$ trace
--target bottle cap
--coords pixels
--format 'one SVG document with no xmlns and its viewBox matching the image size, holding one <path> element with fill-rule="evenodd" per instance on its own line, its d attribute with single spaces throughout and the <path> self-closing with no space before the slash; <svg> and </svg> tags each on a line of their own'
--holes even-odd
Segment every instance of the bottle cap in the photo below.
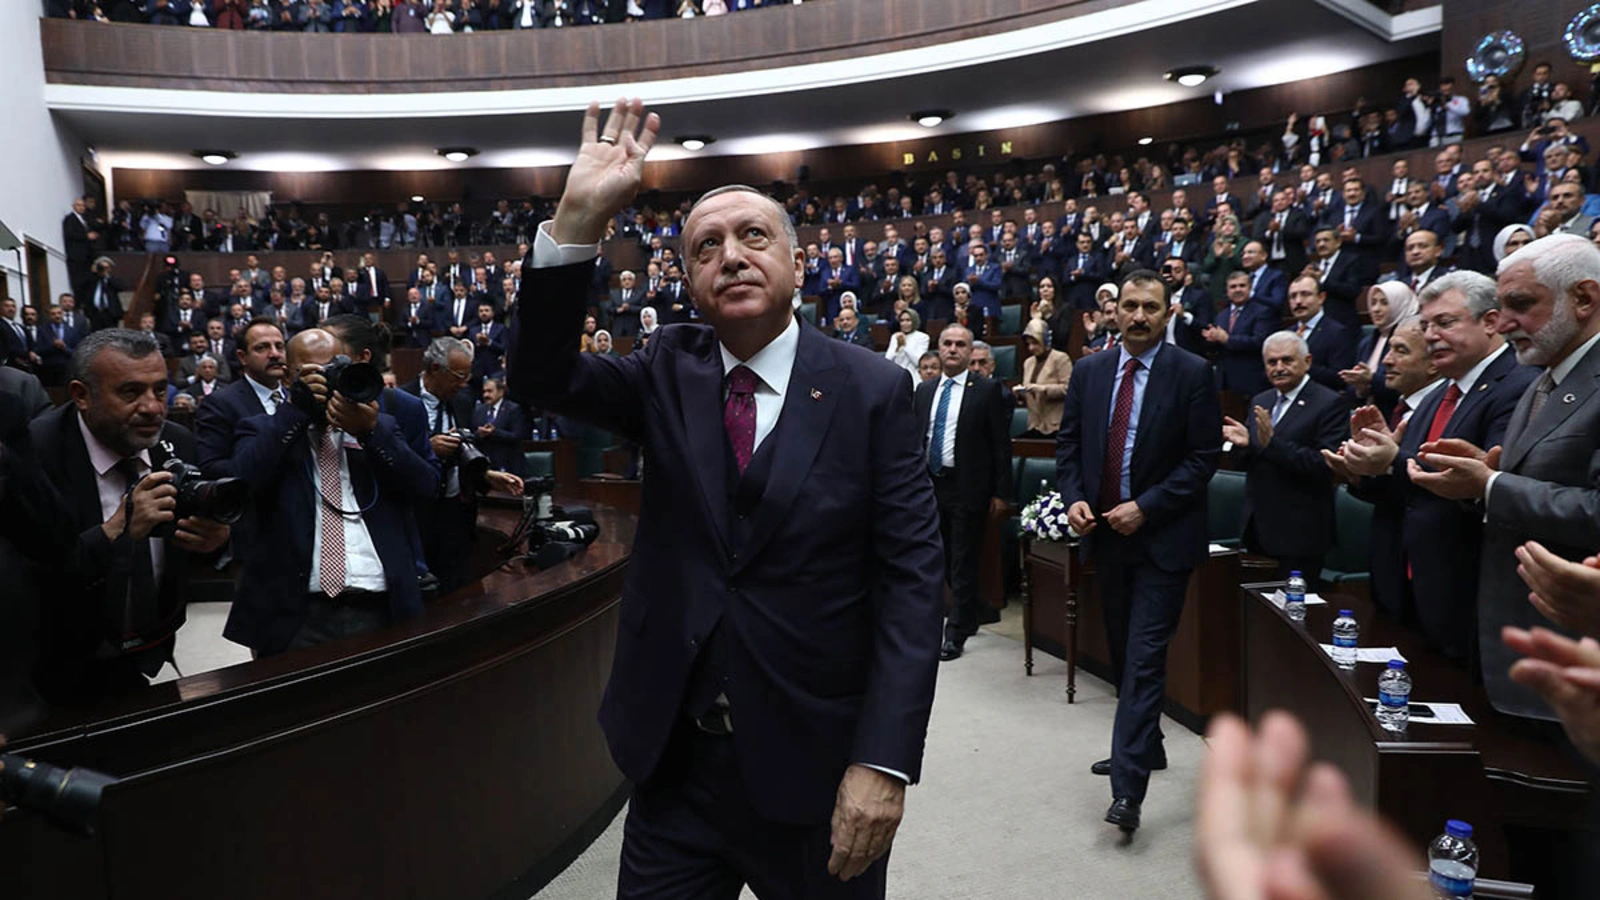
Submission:
<svg viewBox="0 0 1600 900">
<path fill-rule="evenodd" d="M 1352 610 L 1348 609 L 1342 609 L 1338 611 L 1340 617 L 1348 617 L 1353 618 L 1353 614 Z"/>
<path fill-rule="evenodd" d="M 1446 834 L 1460 838 L 1471 838 L 1473 833 L 1473 827 L 1467 822 L 1452 819 L 1447 821 Z"/>
<path fill-rule="evenodd" d="M 1390 669 L 1404 669 L 1405 665 L 1404 661 L 1397 659 L 1392 659 L 1388 661 L 1387 667 Z"/>
<path fill-rule="evenodd" d="M 1290 575 L 1291 578 L 1297 578 L 1302 577 L 1302 572 L 1298 570 L 1291 570 Z"/>
</svg>

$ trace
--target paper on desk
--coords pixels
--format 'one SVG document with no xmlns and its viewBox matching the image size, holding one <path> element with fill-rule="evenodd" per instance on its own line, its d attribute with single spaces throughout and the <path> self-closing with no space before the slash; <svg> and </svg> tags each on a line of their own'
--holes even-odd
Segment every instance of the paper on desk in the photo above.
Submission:
<svg viewBox="0 0 1600 900">
<path fill-rule="evenodd" d="M 1209 546 L 1209 553 L 1212 554 L 1225 553 L 1230 552 L 1231 548 L 1226 547 L 1222 545 L 1211 543 Z"/>
<path fill-rule="evenodd" d="M 1475 724 L 1458 703 L 1410 701 L 1409 705 L 1409 721 L 1437 725 L 1471 725 Z M 1377 699 L 1367 698 L 1366 702 L 1375 710 L 1378 703 Z"/>
<path fill-rule="evenodd" d="M 1277 607 L 1284 608 L 1286 604 L 1286 599 L 1283 591 L 1280 589 L 1274 591 L 1269 598 Z M 1305 601 L 1307 606 L 1316 605 L 1324 605 L 1328 602 L 1315 593 L 1309 592 L 1305 594 Z"/>
<path fill-rule="evenodd" d="M 1357 647 L 1357 663 L 1366 663 L 1385 664 L 1392 659 L 1398 659 L 1405 663 L 1409 661 L 1394 647 Z M 1333 646 L 1329 644 L 1321 644 L 1322 649 L 1332 657 Z"/>
</svg>

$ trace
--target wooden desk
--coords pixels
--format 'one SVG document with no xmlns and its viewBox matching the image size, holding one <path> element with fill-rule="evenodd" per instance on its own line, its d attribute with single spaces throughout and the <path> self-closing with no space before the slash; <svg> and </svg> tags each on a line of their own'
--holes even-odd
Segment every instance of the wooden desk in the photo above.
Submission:
<svg viewBox="0 0 1600 900">
<path fill-rule="evenodd" d="M 62 766 L 87 765 L 123 779 L 104 794 L 99 837 L 76 838 L 14 809 L 0 824 L 0 864 L 8 900 L 128 897 L 264 900 L 292 897 L 439 898 L 529 897 L 563 868 L 611 821 L 628 788 L 611 761 L 595 717 L 614 649 L 618 602 L 634 533 L 633 517 L 597 507 L 602 536 L 584 554 L 544 572 L 501 567 L 429 607 L 422 617 L 381 633 L 280 655 L 151 687 L 118 708 L 52 716 L 30 735 L 12 735 L 12 751 Z M 479 526 L 506 533 L 516 523 L 518 509 L 484 507 Z"/>
<path fill-rule="evenodd" d="M 1238 607 L 1234 599 L 1239 579 L 1241 553 L 1231 550 L 1216 552 L 1192 573 L 1180 622 L 1169 647 L 1165 712 L 1197 733 L 1214 713 L 1241 710 Z M 1075 698 L 1075 669 L 1079 665 L 1108 682 L 1112 680 L 1109 650 L 1105 634 L 1104 609 L 1098 597 L 1093 562 L 1079 563 L 1076 543 L 1034 541 L 1023 537 L 1024 644 L 1026 672 L 1031 676 L 1033 647 L 1068 661 L 1067 688 L 1069 703 Z"/>
<path fill-rule="evenodd" d="M 1370 601 L 1339 593 L 1336 586 L 1323 592 L 1329 604 L 1309 607 L 1305 622 L 1295 624 L 1264 596 L 1277 585 L 1247 585 L 1238 592 L 1242 610 L 1244 708 L 1253 722 L 1269 709 L 1287 709 L 1305 724 L 1315 756 L 1339 767 L 1349 778 L 1354 795 L 1395 823 L 1420 850 L 1440 832 L 1447 817 L 1472 822 L 1481 855 L 1480 875 L 1506 878 L 1509 864 L 1505 825 L 1530 825 L 1544 828 L 1581 827 L 1589 790 L 1581 767 L 1553 744 L 1539 738 L 1518 720 L 1494 711 L 1480 685 L 1475 685 L 1468 673 L 1427 648 L 1423 641 L 1377 611 Z M 1383 731 L 1364 699 L 1375 696 L 1380 665 L 1360 663 L 1354 671 L 1340 670 L 1317 644 L 1331 637 L 1331 624 L 1340 608 L 1351 608 L 1361 626 L 1361 646 L 1395 646 L 1408 661 L 1416 701 L 1460 702 L 1475 726 L 1428 725 L 1414 721 L 1402 736 Z"/>
</svg>

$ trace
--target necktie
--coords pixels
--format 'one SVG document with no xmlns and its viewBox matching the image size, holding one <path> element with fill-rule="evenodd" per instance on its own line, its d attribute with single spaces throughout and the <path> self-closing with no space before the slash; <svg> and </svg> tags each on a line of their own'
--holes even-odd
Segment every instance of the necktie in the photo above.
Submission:
<svg viewBox="0 0 1600 900">
<path fill-rule="evenodd" d="M 1280 393 L 1278 400 L 1275 404 L 1271 414 L 1270 420 L 1273 425 L 1277 425 L 1282 416 L 1286 411 L 1289 405 L 1289 397 L 1285 394 Z"/>
<path fill-rule="evenodd" d="M 728 395 L 725 401 L 723 420 L 726 433 L 734 454 L 739 473 L 743 475 L 754 452 L 756 421 L 756 409 L 754 394 L 758 379 L 754 371 L 740 364 L 727 375 Z"/>
<path fill-rule="evenodd" d="M 1426 439 L 1429 443 L 1438 440 L 1448 423 L 1462 395 L 1460 388 L 1453 381 L 1447 388 L 1432 420 Z"/>
<path fill-rule="evenodd" d="M 1140 361 L 1135 357 L 1130 357 L 1124 366 L 1124 373 L 1116 395 L 1111 425 L 1108 431 L 1104 462 L 1100 483 L 1099 500 L 1101 513 L 1107 512 L 1120 503 L 1123 458 L 1135 394 L 1135 380 Z"/>
<path fill-rule="evenodd" d="M 1330 268 L 1331 259 L 1325 258 L 1320 261 L 1320 273 L 1321 277 L 1325 278 Z"/>
<path fill-rule="evenodd" d="M 953 378 L 946 378 L 942 387 L 936 411 L 931 437 L 928 448 L 928 463 L 930 473 L 937 475 L 943 469 L 943 445 L 948 422 L 949 408 L 955 382 Z"/>
<path fill-rule="evenodd" d="M 1235 326 L 1241 309 L 1241 305 L 1233 305 L 1230 310 L 1229 324 L 1228 329 L 1231 333 Z"/>
<path fill-rule="evenodd" d="M 1528 420 L 1530 424 L 1537 416 L 1553 390 L 1554 386 L 1553 377 L 1548 369 L 1538 381 L 1530 405 Z"/>
<path fill-rule="evenodd" d="M 444 418 L 445 410 L 442 402 L 436 404 L 433 428 L 433 434 L 444 433 Z"/>
<path fill-rule="evenodd" d="M 340 471 L 340 447 L 331 428 L 322 433 L 317 452 L 317 464 L 320 494 L 319 513 L 321 520 L 321 543 L 319 557 L 319 588 L 329 597 L 335 597 L 343 591 L 345 580 L 345 549 L 344 520 L 340 510 L 343 499 Z"/>
<path fill-rule="evenodd" d="M 1391 431 L 1397 430 L 1403 421 L 1408 407 L 1405 401 L 1401 400 L 1396 405 L 1392 411 L 1389 420 L 1389 427 Z"/>
<path fill-rule="evenodd" d="M 1301 323 L 1297 323 L 1295 333 L 1297 336 L 1304 337 L 1307 331 L 1307 325 L 1302 321 Z"/>
<path fill-rule="evenodd" d="M 268 410 L 269 414 L 275 414 L 278 407 L 282 405 L 285 399 L 281 386 L 272 390 L 269 396 L 269 400 L 272 408 Z"/>
<path fill-rule="evenodd" d="M 132 553 L 123 610 L 123 636 L 128 639 L 137 635 L 142 625 L 154 624 L 156 589 L 151 551 L 151 538 L 132 541 Z M 124 479 L 124 497 L 130 494 L 140 479 L 140 461 L 135 458 L 123 458 L 114 467 Z"/>
</svg>

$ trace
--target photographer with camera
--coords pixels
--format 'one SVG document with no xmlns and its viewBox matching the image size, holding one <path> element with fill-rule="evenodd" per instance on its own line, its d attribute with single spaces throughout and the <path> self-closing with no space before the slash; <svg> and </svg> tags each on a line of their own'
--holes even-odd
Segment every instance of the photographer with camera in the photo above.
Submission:
<svg viewBox="0 0 1600 900">
<path fill-rule="evenodd" d="M 434 338 L 423 355 L 424 372 L 401 389 L 422 398 L 430 425 L 432 451 L 443 464 L 439 496 L 418 508 L 424 553 L 429 571 L 438 578 L 440 595 L 451 592 L 464 581 L 469 548 L 476 536 L 477 496 L 493 488 L 520 495 L 524 484 L 517 476 L 492 468 L 486 455 L 477 447 L 472 429 L 474 404 L 471 394 L 461 390 L 471 378 L 474 352 L 472 343 L 449 337 Z"/>
<path fill-rule="evenodd" d="M 376 367 L 339 354 L 340 342 L 330 332 L 311 327 L 288 340 L 289 402 L 279 404 L 274 413 L 241 420 L 231 465 L 249 484 L 256 503 L 253 519 L 257 540 L 237 550 L 245 568 L 223 635 L 262 656 L 373 631 L 421 612 L 422 604 L 411 541 L 413 506 L 437 493 L 439 473 L 408 446 L 394 418 L 378 410 L 383 380 Z"/>
<path fill-rule="evenodd" d="M 184 621 L 189 556 L 217 551 L 230 537 L 226 520 L 238 515 L 226 482 L 204 482 L 189 465 L 199 461 L 191 433 L 166 419 L 167 370 L 158 345 L 148 334 L 120 329 L 92 332 L 75 350 L 69 387 L 72 402 L 42 415 L 30 424 L 32 442 L 45 475 L 56 488 L 77 537 L 64 565 L 42 575 L 55 596 L 41 611 L 39 658 L 35 670 L 35 687 L 52 704 L 84 705 L 107 701 L 143 685 L 171 659 L 177 630 Z"/>
</svg>

